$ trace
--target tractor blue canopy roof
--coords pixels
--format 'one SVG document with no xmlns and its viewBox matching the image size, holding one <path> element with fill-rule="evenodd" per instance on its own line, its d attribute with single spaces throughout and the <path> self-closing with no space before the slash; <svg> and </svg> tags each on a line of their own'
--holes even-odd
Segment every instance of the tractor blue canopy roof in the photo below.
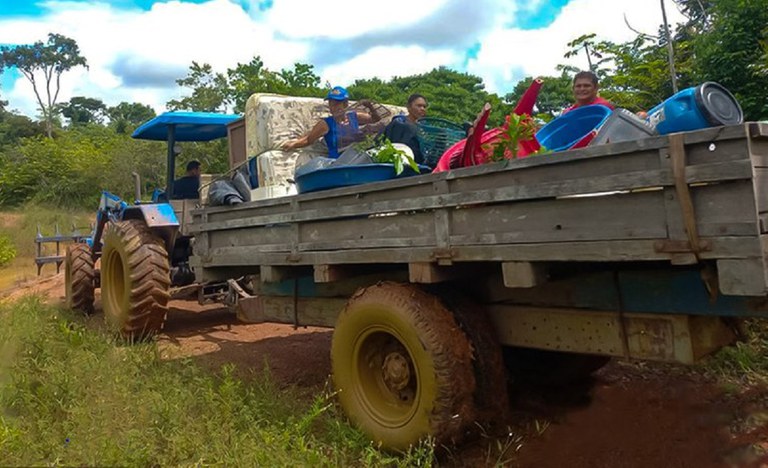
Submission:
<svg viewBox="0 0 768 468">
<path fill-rule="evenodd" d="M 240 118 L 240 115 L 198 112 L 175 112 L 166 112 L 144 123 L 133 132 L 132 138 L 141 139 L 167 141 L 169 126 L 175 126 L 175 141 L 208 141 L 227 136 L 227 124 Z"/>
</svg>

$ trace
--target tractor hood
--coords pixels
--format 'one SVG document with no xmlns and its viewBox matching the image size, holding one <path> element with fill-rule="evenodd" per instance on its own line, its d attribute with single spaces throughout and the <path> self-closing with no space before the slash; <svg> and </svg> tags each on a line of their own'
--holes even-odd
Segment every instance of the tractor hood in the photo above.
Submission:
<svg viewBox="0 0 768 468">
<path fill-rule="evenodd" d="M 144 123 L 133 132 L 132 138 L 138 139 L 167 141 L 169 128 L 175 126 L 174 141 L 209 141 L 227 136 L 227 125 L 240 118 L 240 115 L 199 112 L 181 112 L 175 111 L 164 113 Z"/>
</svg>

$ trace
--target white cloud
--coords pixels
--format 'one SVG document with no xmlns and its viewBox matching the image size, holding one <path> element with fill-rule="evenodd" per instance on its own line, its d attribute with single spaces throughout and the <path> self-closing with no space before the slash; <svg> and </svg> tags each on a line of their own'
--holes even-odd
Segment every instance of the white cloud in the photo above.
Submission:
<svg viewBox="0 0 768 468">
<path fill-rule="evenodd" d="M 469 61 L 467 71 L 483 78 L 491 91 L 509 92 L 516 81 L 526 75 L 554 75 L 556 65 L 563 62 L 566 43 L 579 35 L 593 31 L 606 40 L 623 41 L 635 36 L 624 24 L 623 12 L 635 28 L 654 34 L 662 19 L 656 2 L 630 0 L 572 0 L 553 24 L 543 30 L 524 30 L 509 28 L 519 0 L 474 0 L 470 6 L 466 0 L 391 0 L 374 8 L 365 2 L 346 0 L 307 1 L 303 0 L 275 0 L 272 8 L 263 13 L 253 6 L 258 0 L 212 0 L 201 4 L 185 3 L 174 0 L 155 4 L 151 10 L 119 9 L 107 1 L 84 2 L 52 1 L 42 4 L 47 13 L 39 18 L 0 18 L 0 42 L 23 44 L 45 39 L 49 31 L 75 38 L 89 64 L 89 70 L 76 69 L 63 75 L 60 103 L 77 94 L 101 99 L 110 106 L 122 101 L 147 103 L 161 113 L 167 101 L 186 93 L 172 81 L 185 76 L 191 62 L 210 63 L 220 73 L 259 54 L 267 67 L 276 70 L 313 59 L 323 80 L 346 85 L 358 78 L 401 76 L 424 72 L 441 65 L 454 67 L 462 63 L 466 48 L 478 41 L 482 46 L 477 58 Z M 10 107 L 35 116 L 37 105 L 29 83 L 21 77 L 11 89 L 2 89 L 3 98 L 10 101 Z M 680 20 L 680 15 L 668 0 L 671 23 Z M 250 15 L 239 5 L 251 2 Z"/>
<path fill-rule="evenodd" d="M 415 24 L 436 11 L 450 0 L 390 0 L 374 3 L 357 0 L 310 1 L 306 0 L 275 0 L 273 8 L 267 12 L 267 19 L 280 33 L 293 38 L 313 38 L 317 37 L 338 38 L 351 38 L 368 33 Z"/>
<path fill-rule="evenodd" d="M 656 34 L 658 26 L 662 23 L 661 11 L 657 2 L 650 5 L 647 0 L 641 2 L 634 0 L 572 0 L 562 11 L 559 17 L 547 28 L 538 30 L 498 29 L 487 34 L 481 41 L 482 47 L 477 59 L 469 62 L 468 71 L 483 77 L 489 90 L 501 92 L 510 91 L 518 80 L 526 76 L 551 75 L 556 74 L 556 65 L 563 63 L 587 69 L 587 61 L 583 54 L 568 60 L 563 58 L 568 42 L 583 34 L 595 33 L 598 40 L 603 39 L 621 42 L 633 39 L 636 35 L 626 25 L 624 19 L 625 14 L 633 28 L 649 34 Z M 668 21 L 673 24 L 684 19 L 668 0 Z M 523 76 L 515 75 L 521 71 Z"/>
<path fill-rule="evenodd" d="M 183 77 L 192 61 L 211 64 L 216 71 L 223 72 L 239 63 L 248 62 L 255 55 L 259 55 L 269 68 L 279 69 L 291 65 L 306 55 L 306 45 L 299 41 L 288 42 L 274 39 L 274 33 L 270 26 L 254 21 L 237 5 L 227 0 L 213 0 L 202 4 L 183 3 L 176 1 L 155 4 L 150 11 L 132 10 L 118 10 L 104 3 L 50 2 L 45 5 L 51 12 L 41 19 L 13 19 L 0 21 L 0 36 L 5 43 L 30 43 L 40 40 L 45 41 L 49 32 L 63 34 L 76 40 L 89 66 L 88 73 L 79 68 L 62 75 L 62 86 L 59 101 L 63 102 L 75 95 L 97 97 L 109 105 L 115 105 L 121 101 L 140 102 L 149 95 L 155 100 L 149 103 L 159 112 L 163 111 L 165 102 L 180 95 L 182 90 L 176 88 L 173 79 Z M 115 72 L 118 60 L 133 61 L 139 72 L 150 76 L 161 68 L 180 72 L 166 82 L 163 89 L 150 90 L 130 87 Z M 11 102 L 11 106 L 29 115 L 35 115 L 36 107 L 31 85 L 25 80 L 18 80 L 12 90 L 2 90 Z"/>
<path fill-rule="evenodd" d="M 439 66 L 454 62 L 458 59 L 454 52 L 445 50 L 439 51 L 429 51 L 417 46 L 397 47 L 375 47 L 342 64 L 330 66 L 322 70 L 323 77 L 334 85 L 338 84 L 347 85 L 360 78 L 369 78 L 378 77 L 384 80 L 397 76 L 405 76 L 425 72 Z"/>
</svg>

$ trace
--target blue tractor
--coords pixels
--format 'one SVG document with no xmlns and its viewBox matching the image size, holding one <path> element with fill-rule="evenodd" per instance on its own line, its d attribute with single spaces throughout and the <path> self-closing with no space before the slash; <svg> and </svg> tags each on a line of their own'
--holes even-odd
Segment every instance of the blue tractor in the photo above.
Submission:
<svg viewBox="0 0 768 468">
<path fill-rule="evenodd" d="M 192 237 L 187 225 L 191 211 L 199 202 L 195 199 L 174 199 L 176 142 L 208 141 L 227 136 L 227 125 L 241 117 L 237 115 L 191 112 L 167 112 L 143 124 L 132 134 L 132 138 L 167 141 L 167 180 L 165 190 L 155 189 L 150 203 L 141 203 L 138 179 L 136 199 L 133 205 L 106 191 L 102 195 L 96 217 L 96 227 L 85 243 L 72 244 L 68 247 L 65 260 L 65 276 L 66 298 L 69 307 L 87 313 L 94 312 L 94 289 L 101 287 L 102 307 L 109 325 L 128 339 L 135 340 L 152 336 L 162 329 L 167 316 L 171 287 L 193 283 L 195 277 L 188 264 L 191 253 Z"/>
</svg>

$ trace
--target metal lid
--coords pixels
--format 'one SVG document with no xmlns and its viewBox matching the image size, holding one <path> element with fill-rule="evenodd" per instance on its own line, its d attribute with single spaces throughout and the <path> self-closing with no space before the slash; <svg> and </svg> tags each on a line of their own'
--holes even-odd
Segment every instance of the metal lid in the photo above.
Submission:
<svg viewBox="0 0 768 468">
<path fill-rule="evenodd" d="M 700 110 L 710 125 L 715 126 L 719 126 L 739 124 L 743 123 L 743 112 L 738 102 L 735 98 L 727 89 L 715 82 L 705 82 L 696 89 L 695 96 L 696 102 Z"/>
</svg>

